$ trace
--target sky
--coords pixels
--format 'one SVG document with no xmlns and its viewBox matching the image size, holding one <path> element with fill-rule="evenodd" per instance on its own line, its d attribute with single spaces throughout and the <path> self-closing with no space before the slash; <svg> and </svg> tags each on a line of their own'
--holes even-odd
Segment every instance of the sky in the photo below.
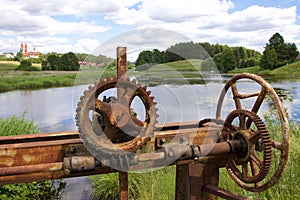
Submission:
<svg viewBox="0 0 300 200">
<path fill-rule="evenodd" d="M 64 0 L 0 0 L 0 52 L 19 52 L 21 42 L 27 43 L 30 52 L 33 48 L 43 53 L 52 52 L 64 53 L 68 52 L 83 53 L 91 53 L 101 46 L 105 48 L 110 45 L 123 45 L 140 50 L 144 48 L 156 48 L 164 50 L 173 42 L 188 41 L 227 44 L 231 46 L 242 46 L 262 52 L 272 35 L 278 32 L 283 36 L 286 42 L 295 43 L 300 50 L 300 0 L 179 0 L 72 0 L 68 1 Z M 139 46 L 131 46 L 132 43 Z"/>
</svg>

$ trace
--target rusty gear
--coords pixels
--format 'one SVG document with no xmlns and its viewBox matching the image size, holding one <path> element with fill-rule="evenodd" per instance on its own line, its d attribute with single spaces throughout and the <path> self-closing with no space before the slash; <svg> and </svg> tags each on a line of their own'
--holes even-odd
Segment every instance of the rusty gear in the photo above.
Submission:
<svg viewBox="0 0 300 200">
<path fill-rule="evenodd" d="M 106 80 L 101 78 L 100 81 L 95 83 L 86 90 L 78 103 L 76 119 L 76 123 L 78 127 L 80 137 L 86 147 L 93 156 L 98 159 L 105 158 L 133 153 L 149 140 L 151 135 L 152 135 L 157 116 L 155 107 L 156 103 L 152 101 L 155 98 L 150 96 L 150 91 L 147 91 L 147 87 L 141 85 L 134 80 L 130 81 L 129 77 L 117 79 L 116 77 L 112 78 L 108 77 Z M 131 108 L 132 101 L 136 97 L 140 99 L 145 109 L 145 119 L 143 120 L 138 119 L 135 112 Z M 103 92 L 114 88 L 117 90 L 118 98 L 114 98 L 110 103 L 107 99 L 100 100 L 99 97 Z"/>
<path fill-rule="evenodd" d="M 289 135 L 290 133 L 289 128 L 289 124 L 285 110 L 282 104 L 280 99 L 275 91 L 271 85 L 261 77 L 257 75 L 248 73 L 243 73 L 234 76 L 226 83 L 221 93 L 218 101 L 216 115 L 216 119 L 222 120 L 221 113 L 223 105 L 222 105 L 226 95 L 230 88 L 232 92 L 232 98 L 235 104 L 235 108 L 233 109 L 240 110 L 245 108 L 241 100 L 244 99 L 256 97 L 255 102 L 253 106 L 249 111 L 252 113 L 258 113 L 259 110 L 265 98 L 269 98 L 272 102 L 277 112 L 281 127 L 281 131 L 275 131 L 269 133 L 271 139 L 272 147 L 273 154 L 276 155 L 276 159 L 273 158 L 273 161 L 270 172 L 272 175 L 266 177 L 267 180 L 263 180 L 254 186 L 250 186 L 246 184 L 241 184 L 245 188 L 252 191 L 258 192 L 263 191 L 273 186 L 279 179 L 282 175 L 288 160 L 289 144 Z M 249 93 L 243 94 L 239 93 L 238 84 L 240 79 L 249 79 L 257 83 L 261 87 L 260 91 Z M 245 125 L 248 130 L 252 122 L 251 120 L 248 120 Z"/>
<path fill-rule="evenodd" d="M 224 123 L 224 127 L 222 133 L 224 138 L 227 138 L 227 140 L 240 139 L 244 141 L 245 145 L 245 151 L 239 153 L 235 159 L 229 161 L 227 165 L 227 169 L 230 176 L 242 187 L 246 189 L 253 191 L 259 189 L 259 182 L 263 180 L 267 175 L 270 169 L 272 161 L 272 143 L 266 127 L 260 118 L 254 113 L 250 112 L 246 110 L 235 110 L 229 114 Z M 247 128 L 246 125 L 249 120 L 251 123 L 251 128 Z M 237 165 L 242 165 L 241 170 Z M 238 125 L 232 123 L 236 123 L 238 118 Z"/>
</svg>

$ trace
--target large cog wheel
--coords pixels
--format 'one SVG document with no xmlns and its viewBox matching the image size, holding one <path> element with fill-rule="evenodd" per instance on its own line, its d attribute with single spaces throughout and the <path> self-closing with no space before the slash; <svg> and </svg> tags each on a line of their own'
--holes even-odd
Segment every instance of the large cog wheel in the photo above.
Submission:
<svg viewBox="0 0 300 200">
<path fill-rule="evenodd" d="M 76 114 L 76 122 L 79 131 L 79 135 L 88 151 L 98 160 L 114 158 L 120 156 L 129 155 L 136 152 L 136 150 L 141 148 L 149 139 L 153 132 L 157 116 L 155 107 L 156 103 L 153 101 L 154 97 L 150 96 L 151 91 L 147 91 L 147 87 L 138 83 L 134 80 L 130 81 L 129 77 L 124 77 L 117 79 L 116 77 L 112 78 L 108 77 L 106 80 L 101 78 L 99 81 L 88 87 L 88 90 L 85 90 L 83 95 L 77 105 Z M 132 109 L 132 103 L 135 98 L 140 99 L 145 111 L 145 115 L 144 119 L 139 119 L 136 114 Z M 117 97 L 113 97 L 100 99 L 100 95 L 111 89 L 117 90 Z"/>
</svg>

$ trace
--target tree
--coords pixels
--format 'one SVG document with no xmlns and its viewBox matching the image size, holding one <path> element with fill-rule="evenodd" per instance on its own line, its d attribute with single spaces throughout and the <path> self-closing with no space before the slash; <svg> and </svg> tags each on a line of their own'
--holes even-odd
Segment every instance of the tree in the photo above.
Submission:
<svg viewBox="0 0 300 200">
<path fill-rule="evenodd" d="M 236 61 L 236 59 L 233 52 L 231 48 L 226 48 L 226 50 L 214 59 L 215 62 L 220 72 L 224 73 L 228 73 L 227 72 L 234 69 L 237 64 Z"/>
<path fill-rule="evenodd" d="M 298 51 L 296 46 L 295 43 L 287 43 L 287 53 L 289 57 L 289 60 L 294 61 L 299 54 L 299 51 Z"/>
<path fill-rule="evenodd" d="M 269 70 L 275 69 L 278 65 L 278 57 L 276 52 L 275 49 L 268 46 L 266 47 L 265 48 L 265 49 L 263 53 L 263 55 L 260 61 L 260 64 L 259 64 L 262 69 L 271 69 Z"/>
<path fill-rule="evenodd" d="M 80 67 L 79 63 L 79 59 L 78 58 L 74 53 L 70 52 L 69 53 L 63 54 L 61 58 L 59 69 L 59 70 L 70 71 L 78 71 Z"/>
<path fill-rule="evenodd" d="M 274 69 L 294 60 L 299 55 L 299 51 L 297 49 L 296 45 L 293 43 L 285 43 L 283 38 L 279 33 L 275 33 L 269 40 L 269 43 L 267 43 L 260 62 L 260 67 L 264 69 Z"/>
<path fill-rule="evenodd" d="M 136 61 L 136 66 L 142 65 L 146 64 L 155 63 L 154 60 L 153 53 L 149 50 L 144 50 L 146 51 L 142 51 L 139 55 Z"/>
<path fill-rule="evenodd" d="M 44 66 L 43 64 L 42 69 L 49 70 L 59 70 L 60 60 L 59 56 L 55 54 L 51 54 L 47 57 L 46 62 L 43 62 Z"/>
<path fill-rule="evenodd" d="M 29 61 L 31 60 L 25 59 L 23 60 L 22 60 L 20 64 L 16 69 L 16 70 L 29 71 L 39 71 L 39 69 L 35 67 L 33 67 L 31 62 Z"/>
</svg>

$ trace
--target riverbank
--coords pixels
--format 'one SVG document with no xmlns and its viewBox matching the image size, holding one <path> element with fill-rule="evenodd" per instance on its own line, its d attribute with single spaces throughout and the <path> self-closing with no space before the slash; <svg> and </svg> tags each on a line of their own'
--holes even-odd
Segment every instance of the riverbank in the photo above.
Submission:
<svg viewBox="0 0 300 200">
<path fill-rule="evenodd" d="M 113 76 L 116 75 L 116 68 L 88 68 L 78 71 L 15 71 L 19 64 L 17 61 L 0 61 L 0 92 L 5 92 L 15 90 L 27 90 L 49 88 L 71 86 L 85 84 L 90 84 L 96 81 L 101 77 Z M 179 79 L 188 78 L 190 83 L 197 81 L 201 82 L 201 64 L 202 60 L 193 59 L 191 60 L 185 60 L 162 64 L 154 65 L 149 70 L 138 72 L 130 71 L 127 73 L 134 76 L 141 81 L 148 79 L 150 83 L 165 80 L 169 81 L 174 80 L 178 81 Z M 286 81 L 284 80 L 293 81 L 298 81 L 300 77 L 300 61 L 298 61 L 273 70 L 261 70 L 259 66 L 245 68 L 241 68 L 230 71 L 225 75 L 228 75 L 246 72 L 262 75 L 269 81 Z M 40 64 L 36 64 L 35 67 L 39 68 Z"/>
<path fill-rule="evenodd" d="M 72 86 L 76 85 L 93 83 L 94 81 L 99 79 L 100 76 L 112 76 L 116 74 L 116 69 L 94 69 L 78 71 L 15 71 L 19 64 L 18 62 L 14 61 L 0 61 L 0 92 L 5 92 L 15 90 L 28 90 L 50 88 L 57 87 L 61 87 Z M 38 63 L 35 67 L 39 68 Z"/>
<path fill-rule="evenodd" d="M 296 61 L 296 62 L 277 68 L 273 70 L 263 70 L 258 66 L 251 67 L 245 68 L 234 69 L 234 70 L 228 72 L 228 74 L 235 74 L 247 72 L 248 73 L 252 73 L 264 76 L 271 80 L 286 80 L 290 81 L 297 80 L 299 81 L 300 77 L 300 61 Z"/>
</svg>

